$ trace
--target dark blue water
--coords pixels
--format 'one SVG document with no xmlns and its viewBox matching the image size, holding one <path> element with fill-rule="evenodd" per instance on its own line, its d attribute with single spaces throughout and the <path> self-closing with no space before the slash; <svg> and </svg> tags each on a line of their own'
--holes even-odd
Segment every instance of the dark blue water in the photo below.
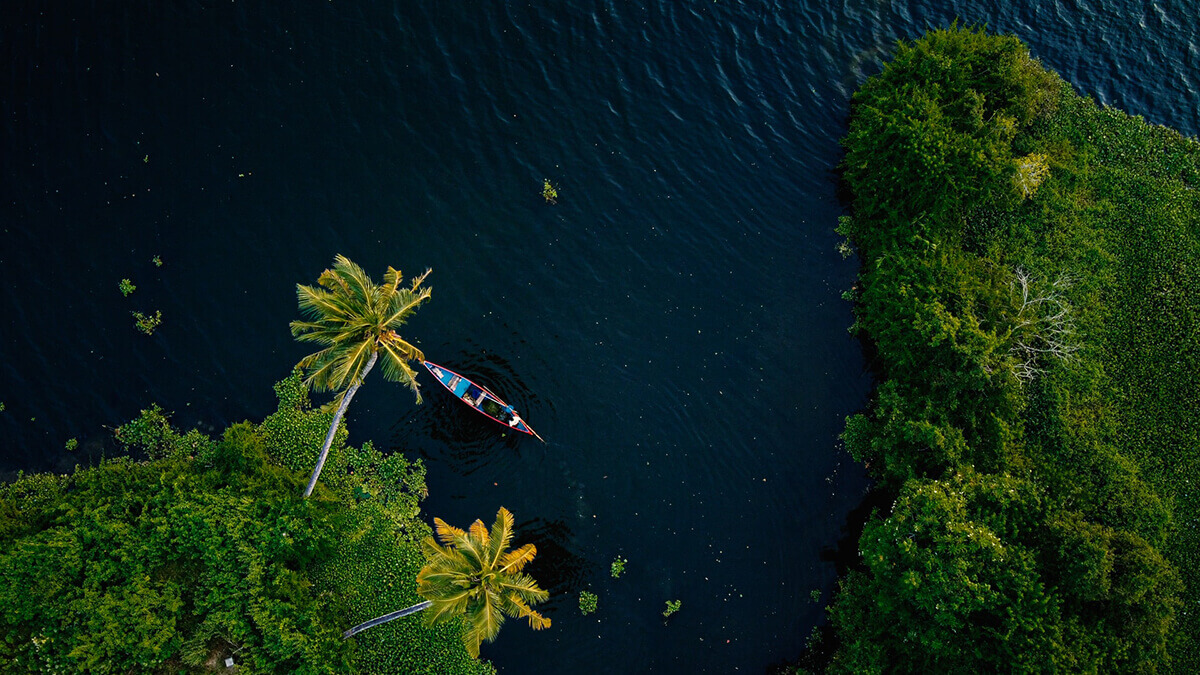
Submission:
<svg viewBox="0 0 1200 675">
<path fill-rule="evenodd" d="M 851 310 L 838 296 L 854 282 L 855 263 L 836 254 L 836 166 L 851 91 L 887 57 L 894 41 L 958 19 L 1019 35 L 1046 64 L 1098 99 L 1194 135 L 1199 127 L 1200 20 L 1184 2 L 690 2 L 253 3 L 249 2 L 6 3 L 0 25 L 0 282 L 0 471 L 62 469 L 105 452 L 109 429 L 156 400 L 181 424 L 211 428 L 271 412 L 271 387 L 305 351 L 290 338 L 295 283 L 312 283 L 337 252 L 350 256 L 378 278 L 390 263 L 411 274 L 433 266 L 434 300 L 409 323 L 407 334 L 433 359 L 471 374 L 519 407 L 549 444 L 515 438 L 450 399 L 428 378 L 420 408 L 401 388 L 373 375 L 350 408 L 351 439 L 426 458 L 431 476 L 426 512 L 461 526 L 507 505 L 542 553 L 535 573 L 554 594 L 546 609 L 554 628 L 537 634 L 514 622 L 483 652 L 504 672 L 753 672 L 796 655 L 823 612 L 808 596 L 816 588 L 827 601 L 836 576 L 829 555 L 867 484 L 835 441 L 844 417 L 864 405 L 870 383 L 859 347 L 846 333 Z M 133 330 L 132 310 L 163 312 L 163 325 L 152 338 Z M 589 588 L 600 595 L 598 614 L 580 617 L 577 592 Z M 609 579 L 608 564 L 618 554 L 630 560 L 624 578 Z M 560 188 L 557 206 L 541 200 L 543 178 Z M 668 598 L 684 603 L 667 626 L 660 615 Z M 126 276 L 139 288 L 126 299 L 116 286 Z"/>
</svg>

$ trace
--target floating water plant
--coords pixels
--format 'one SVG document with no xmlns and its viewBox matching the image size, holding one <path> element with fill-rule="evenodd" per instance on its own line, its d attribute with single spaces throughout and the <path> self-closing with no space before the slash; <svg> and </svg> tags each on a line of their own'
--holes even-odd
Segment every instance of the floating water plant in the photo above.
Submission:
<svg viewBox="0 0 1200 675">
<path fill-rule="evenodd" d="M 76 450 L 78 446 L 78 442 L 76 438 L 69 438 L 65 443 L 65 451 L 72 452 Z"/>
<path fill-rule="evenodd" d="M 556 189 L 548 179 L 544 179 L 544 182 L 542 195 L 549 204 L 556 204 L 557 202 L 558 194 Z"/>
<path fill-rule="evenodd" d="M 614 578 L 619 578 L 624 571 L 626 563 L 629 562 L 625 558 L 618 556 L 611 564 L 611 576 Z"/>
<path fill-rule="evenodd" d="M 159 255 L 156 255 L 151 258 L 153 263 L 156 267 L 161 267 L 163 263 Z"/>
<path fill-rule="evenodd" d="M 579 607 L 582 614 L 587 615 L 596 611 L 597 608 L 598 596 L 588 591 L 581 591 L 579 599 Z"/>
<path fill-rule="evenodd" d="M 118 286 L 123 296 L 127 297 L 136 290 L 136 286 L 132 283 L 130 279 L 125 278 L 120 280 Z"/>
<path fill-rule="evenodd" d="M 161 324 L 162 316 L 161 311 L 156 311 L 154 316 L 145 315 L 140 312 L 135 311 L 131 313 L 135 319 L 135 324 L 137 329 L 147 335 L 152 335 L 156 328 Z"/>
<path fill-rule="evenodd" d="M 670 600 L 666 602 L 666 609 L 662 614 L 664 618 L 668 618 L 680 609 L 681 605 L 681 600 Z"/>
</svg>

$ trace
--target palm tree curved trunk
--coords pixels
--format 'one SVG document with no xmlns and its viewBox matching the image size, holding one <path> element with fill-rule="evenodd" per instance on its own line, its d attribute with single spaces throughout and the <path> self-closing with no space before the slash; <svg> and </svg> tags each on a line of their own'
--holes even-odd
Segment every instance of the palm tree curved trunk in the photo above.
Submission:
<svg viewBox="0 0 1200 675">
<path fill-rule="evenodd" d="M 336 412 L 320 453 L 316 466 L 304 493 L 304 498 L 308 498 L 314 489 L 327 457 L 340 422 L 351 400 L 378 358 L 378 352 L 373 352 L 357 381 L 346 391 Z"/>
<path fill-rule="evenodd" d="M 366 622 L 357 625 L 343 633 L 343 639 L 347 639 L 358 633 L 368 629 L 414 613 L 422 611 L 430 607 L 433 603 L 427 600 L 425 601 L 397 611 L 377 617 Z"/>
</svg>

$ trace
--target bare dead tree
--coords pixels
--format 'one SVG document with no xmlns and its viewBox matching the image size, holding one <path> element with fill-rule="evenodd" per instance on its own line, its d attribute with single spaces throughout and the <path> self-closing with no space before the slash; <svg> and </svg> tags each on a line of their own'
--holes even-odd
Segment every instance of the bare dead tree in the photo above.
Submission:
<svg viewBox="0 0 1200 675">
<path fill-rule="evenodd" d="M 1035 277 L 1021 267 L 1017 267 L 1011 285 L 1017 308 L 1011 334 L 1013 341 L 1008 353 L 1012 356 L 1012 372 L 1020 381 L 1029 381 L 1045 372 L 1045 359 L 1051 358 L 1067 361 L 1072 360 L 1079 348 L 1077 330 L 1073 320 L 1073 309 L 1066 296 L 1066 291 L 1071 287 L 1073 279 L 1064 273 L 1047 285 L 1039 284 Z"/>
</svg>

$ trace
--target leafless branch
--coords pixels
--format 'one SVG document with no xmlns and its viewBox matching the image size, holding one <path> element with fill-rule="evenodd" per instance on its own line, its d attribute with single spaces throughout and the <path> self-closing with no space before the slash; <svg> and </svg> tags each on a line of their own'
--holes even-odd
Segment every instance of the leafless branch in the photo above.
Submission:
<svg viewBox="0 0 1200 675">
<path fill-rule="evenodd" d="M 1039 363 L 1046 358 L 1054 358 L 1066 361 L 1072 360 L 1079 347 L 1076 340 L 1078 333 L 1073 321 L 1073 309 L 1066 296 L 1066 291 L 1073 285 L 1073 279 L 1064 273 L 1047 285 L 1040 285 L 1032 274 L 1018 266 L 1011 284 L 1017 309 L 1011 333 L 1015 339 L 1008 353 L 1013 357 L 1012 373 L 1021 381 L 1029 381 L 1044 373 L 1046 369 Z"/>
</svg>

